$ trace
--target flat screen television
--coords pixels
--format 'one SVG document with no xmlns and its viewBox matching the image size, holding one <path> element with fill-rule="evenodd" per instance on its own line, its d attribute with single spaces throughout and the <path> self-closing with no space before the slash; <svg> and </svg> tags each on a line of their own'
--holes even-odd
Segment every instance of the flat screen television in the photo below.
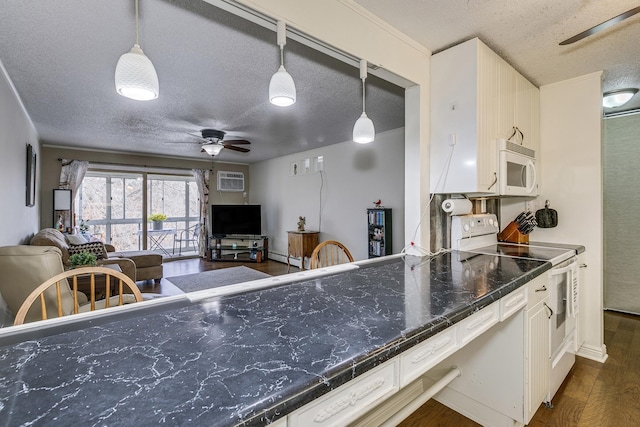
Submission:
<svg viewBox="0 0 640 427">
<path fill-rule="evenodd" d="M 244 235 L 261 235 L 261 205 L 211 205 L 211 219 L 212 223 L 211 234 L 216 237 L 220 237 L 237 234 Z"/>
</svg>

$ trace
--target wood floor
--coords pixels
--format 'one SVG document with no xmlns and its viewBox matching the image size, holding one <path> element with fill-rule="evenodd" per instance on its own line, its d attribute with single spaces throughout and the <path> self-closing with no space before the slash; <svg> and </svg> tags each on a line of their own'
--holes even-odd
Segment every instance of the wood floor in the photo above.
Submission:
<svg viewBox="0 0 640 427">
<path fill-rule="evenodd" d="M 604 365 L 578 356 L 574 366 L 553 400 L 554 408 L 550 409 L 542 406 L 538 409 L 529 426 L 538 427 L 560 426 L 565 427 L 623 427 L 640 425 L 640 316 L 604 311 L 604 338 L 609 357 Z M 164 276 L 169 277 L 243 265 L 273 275 L 287 274 L 287 264 L 269 260 L 261 263 L 209 262 L 196 258 L 164 262 Z M 480 425 L 431 399 L 402 423 L 400 427 L 463 427 Z M 159 284 L 138 283 L 142 292 L 157 293 L 168 295 L 178 294 L 182 292 L 164 278 Z M 299 269 L 292 267 L 292 272 Z"/>
</svg>

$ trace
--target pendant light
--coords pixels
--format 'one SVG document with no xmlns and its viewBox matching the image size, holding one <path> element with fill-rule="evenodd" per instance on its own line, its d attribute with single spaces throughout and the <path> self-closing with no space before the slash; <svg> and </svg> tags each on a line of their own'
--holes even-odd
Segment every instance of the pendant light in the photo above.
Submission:
<svg viewBox="0 0 640 427">
<path fill-rule="evenodd" d="M 271 78 L 269 86 L 269 99 L 272 104 L 283 107 L 290 106 L 296 102 L 296 91 L 295 84 L 292 77 L 284 68 L 284 60 L 283 56 L 284 46 L 286 43 L 286 26 L 284 21 L 277 21 L 277 43 L 280 47 L 280 54 L 281 64 L 277 72 Z"/>
<path fill-rule="evenodd" d="M 135 0 L 136 26 L 136 40 L 131 50 L 120 57 L 117 64 L 115 72 L 115 84 L 117 92 L 121 95 L 131 99 L 143 101 L 150 100 L 158 98 L 159 90 L 159 84 L 157 75 L 154 67 L 151 61 L 144 54 L 139 44 L 138 37 L 139 33 L 138 24 L 138 0 Z"/>
<path fill-rule="evenodd" d="M 367 115 L 365 111 L 365 82 L 367 75 L 367 61 L 363 59 L 360 62 L 360 77 L 362 81 L 362 94 L 363 112 L 356 122 L 353 129 L 353 140 L 354 142 L 363 144 L 373 142 L 375 138 L 375 130 L 373 122 Z"/>
</svg>

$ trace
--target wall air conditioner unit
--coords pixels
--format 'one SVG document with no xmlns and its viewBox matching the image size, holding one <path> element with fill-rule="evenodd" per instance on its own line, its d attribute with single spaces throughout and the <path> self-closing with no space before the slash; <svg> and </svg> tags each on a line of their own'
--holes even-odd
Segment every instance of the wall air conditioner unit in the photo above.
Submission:
<svg viewBox="0 0 640 427">
<path fill-rule="evenodd" d="M 244 175 L 242 172 L 218 171 L 217 174 L 217 191 L 238 192 L 244 192 Z"/>
</svg>

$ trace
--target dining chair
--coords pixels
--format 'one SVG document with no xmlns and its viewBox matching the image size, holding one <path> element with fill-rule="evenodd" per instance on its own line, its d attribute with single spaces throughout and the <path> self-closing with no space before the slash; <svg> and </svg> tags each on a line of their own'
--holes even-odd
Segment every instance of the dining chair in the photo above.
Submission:
<svg viewBox="0 0 640 427">
<path fill-rule="evenodd" d="M 316 246 L 311 255 L 310 264 L 311 262 L 310 268 L 312 269 L 334 265 L 355 261 L 349 251 L 341 242 L 333 240 L 329 240 L 320 243 Z"/>
<path fill-rule="evenodd" d="M 195 224 L 195 225 L 179 231 L 174 238 L 173 249 L 173 254 L 175 254 L 176 245 L 178 245 L 179 251 L 179 255 L 181 255 L 182 248 L 182 244 L 186 243 L 185 249 L 188 249 L 190 244 L 194 244 L 193 245 L 196 251 L 198 247 L 201 224 Z"/>
<path fill-rule="evenodd" d="M 46 320 L 50 316 L 57 314 L 58 317 L 85 312 L 142 301 L 143 297 L 133 280 L 123 273 L 114 269 L 103 267 L 83 267 L 65 271 L 52 277 L 34 289 L 27 297 L 20 307 L 15 316 L 14 325 L 24 324 L 27 315 L 39 299 L 42 320 Z M 96 282 L 98 278 L 104 279 L 105 293 L 105 299 L 96 300 Z M 90 283 L 90 293 L 86 295 L 78 290 L 78 280 L 81 276 L 84 279 L 88 278 Z M 54 305 L 57 309 L 53 311 L 46 304 Z"/>
</svg>

